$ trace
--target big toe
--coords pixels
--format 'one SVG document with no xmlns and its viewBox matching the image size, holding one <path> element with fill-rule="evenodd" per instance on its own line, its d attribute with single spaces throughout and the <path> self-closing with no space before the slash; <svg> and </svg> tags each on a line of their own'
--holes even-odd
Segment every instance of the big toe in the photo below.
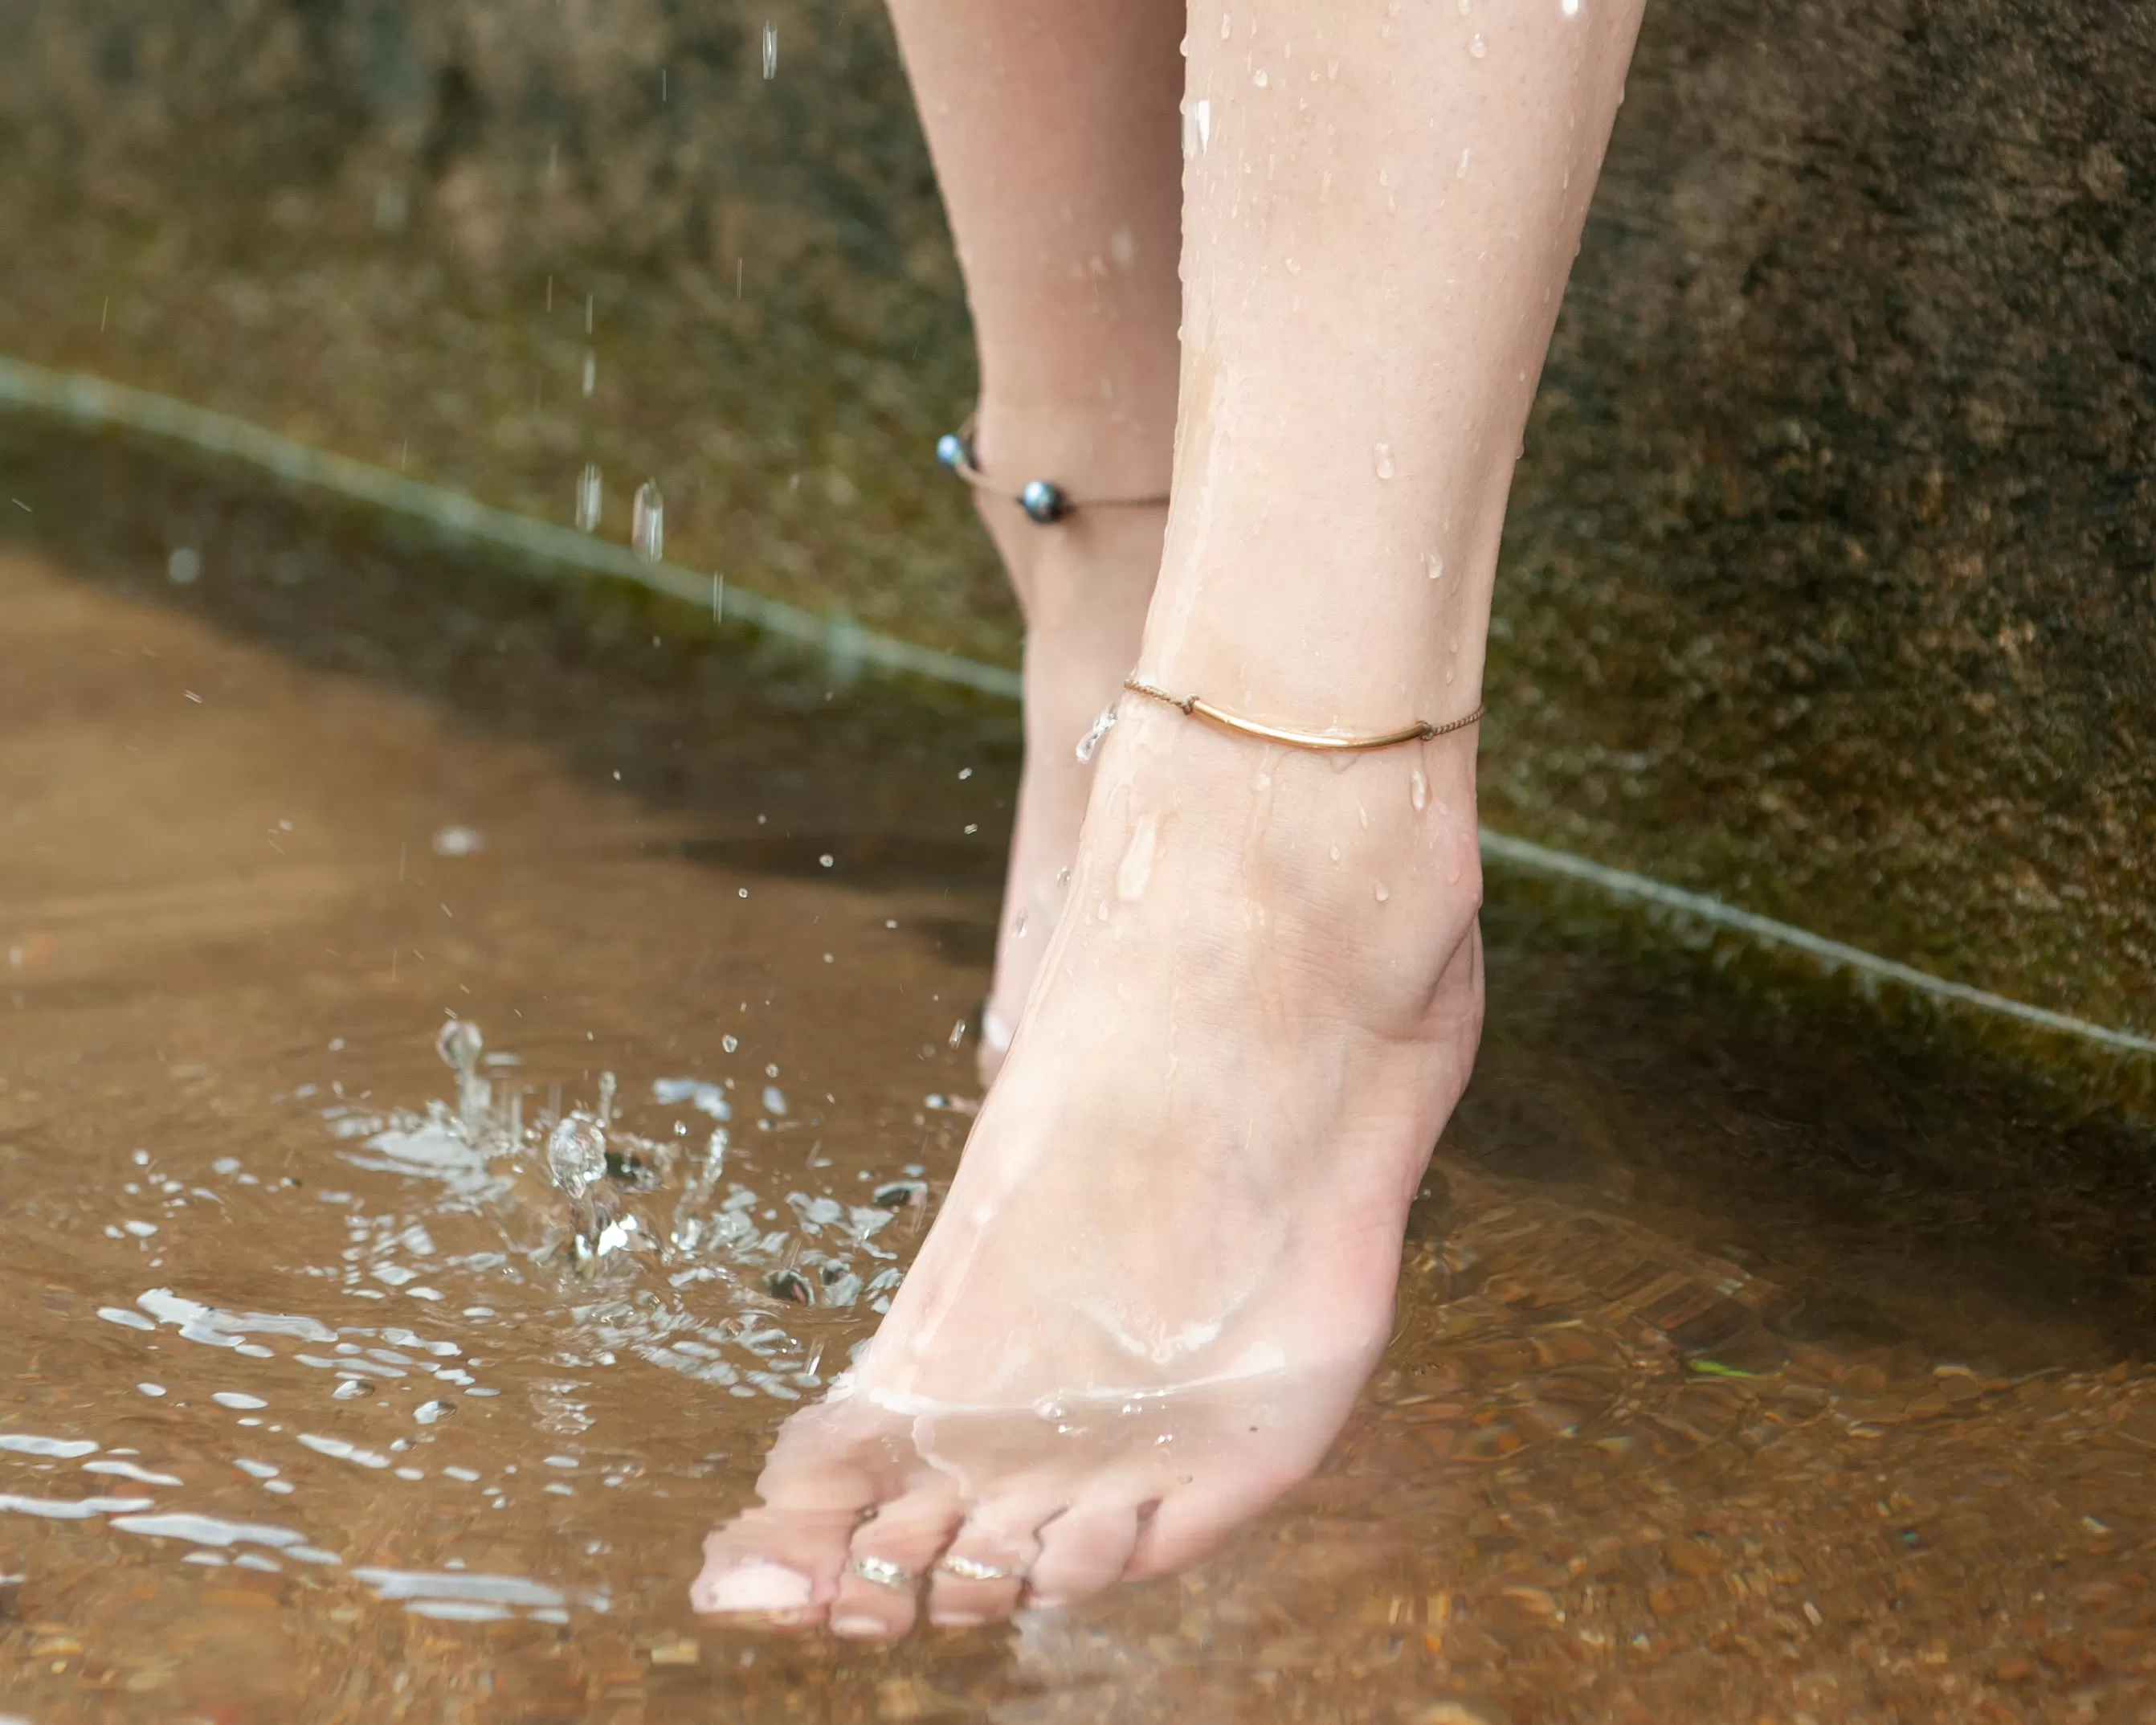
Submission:
<svg viewBox="0 0 2156 1725">
<path fill-rule="evenodd" d="M 850 1537 L 860 1517 L 858 1508 L 780 1509 L 760 1506 L 713 1532 L 706 1540 L 703 1565 L 690 1591 L 693 1609 L 705 1615 L 761 1617 L 777 1628 L 804 1628 L 820 1621 L 837 1594 Z"/>
</svg>

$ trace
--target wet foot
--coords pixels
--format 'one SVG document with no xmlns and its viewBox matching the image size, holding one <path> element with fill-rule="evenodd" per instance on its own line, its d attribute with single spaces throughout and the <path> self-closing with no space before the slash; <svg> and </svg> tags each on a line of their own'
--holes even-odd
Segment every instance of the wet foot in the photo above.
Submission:
<svg viewBox="0 0 2156 1725">
<path fill-rule="evenodd" d="M 1467 1078 L 1481 1020 L 1471 738 L 1457 737 L 1344 759 L 1265 747 L 1130 699 L 1101 762 L 1065 915 L 1047 948 L 1045 974 L 935 1224 L 880 1332 L 841 1393 L 789 1420 L 768 1460 L 758 1507 L 711 1535 L 693 1597 L 699 1609 L 878 1640 L 903 1635 L 918 1619 L 963 1625 L 1183 1567 L 1317 1466 L 1388 1337 L 1404 1217 L 1436 1137 Z"/>
<path fill-rule="evenodd" d="M 1160 559 L 1165 506 L 1120 507 L 1082 511 L 1047 528 L 1036 525 L 1003 499 L 987 498 L 982 511 L 1011 578 L 1026 619 L 1024 716 L 1025 758 L 1017 801 L 992 983 L 980 1025 L 978 1061 L 982 1081 L 990 1082 L 1000 1069 L 1064 901 L 1092 780 L 1092 766 L 1079 760 L 1075 747 L 1103 710 L 1112 703 L 1134 665 Z"/>
</svg>

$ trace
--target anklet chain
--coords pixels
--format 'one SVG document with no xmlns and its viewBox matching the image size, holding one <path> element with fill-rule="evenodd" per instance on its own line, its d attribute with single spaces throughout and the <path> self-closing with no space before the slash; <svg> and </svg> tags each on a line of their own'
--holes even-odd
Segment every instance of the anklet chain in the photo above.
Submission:
<svg viewBox="0 0 2156 1725">
<path fill-rule="evenodd" d="M 1055 524 L 1080 508 L 1122 507 L 1162 505 L 1169 501 L 1168 495 L 1078 500 L 1055 482 L 1044 479 L 1030 480 L 1015 490 L 997 483 L 978 469 L 973 451 L 973 417 L 969 416 L 958 432 L 946 434 L 937 441 L 936 454 L 939 463 L 973 488 L 1014 501 L 1032 521 L 1042 526 Z"/>
<path fill-rule="evenodd" d="M 1126 690 L 1175 708 L 1188 716 L 1198 718 L 1227 731 L 1290 747 L 1322 752 L 1366 751 L 1437 737 L 1468 728 L 1483 718 L 1486 709 L 1481 704 L 1463 716 L 1440 724 L 1419 721 L 1410 726 L 1392 732 L 1368 736 L 1348 736 L 1299 732 L 1270 726 L 1219 709 L 1196 695 L 1178 697 L 1132 674 L 1122 685 Z"/>
</svg>

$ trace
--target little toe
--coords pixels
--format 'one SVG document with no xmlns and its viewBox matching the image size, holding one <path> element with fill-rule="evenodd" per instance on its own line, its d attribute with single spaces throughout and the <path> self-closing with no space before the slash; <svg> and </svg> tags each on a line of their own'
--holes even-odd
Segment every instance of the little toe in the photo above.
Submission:
<svg viewBox="0 0 2156 1725">
<path fill-rule="evenodd" d="M 1040 1527 L 1063 1510 L 1066 1500 L 1061 1495 L 995 1498 L 976 1507 L 939 1560 L 930 1579 L 929 1620 L 938 1626 L 961 1628 L 1007 1618 L 1018 1608 L 1020 1594 L 1041 1551 Z"/>
<path fill-rule="evenodd" d="M 830 1629 L 838 1635 L 853 1639 L 891 1640 L 906 1635 L 916 1619 L 918 1584 L 948 1543 L 961 1517 L 957 1497 L 947 1485 L 918 1488 L 891 1501 L 857 1528 L 828 1615 Z"/>
<path fill-rule="evenodd" d="M 1029 1574 L 1029 1594 L 1034 1604 L 1048 1608 L 1070 1604 L 1114 1584 L 1122 1578 L 1139 1536 L 1138 1506 L 1127 1497 L 1108 1497 L 1077 1502 L 1041 1530 L 1041 1553 Z"/>
</svg>

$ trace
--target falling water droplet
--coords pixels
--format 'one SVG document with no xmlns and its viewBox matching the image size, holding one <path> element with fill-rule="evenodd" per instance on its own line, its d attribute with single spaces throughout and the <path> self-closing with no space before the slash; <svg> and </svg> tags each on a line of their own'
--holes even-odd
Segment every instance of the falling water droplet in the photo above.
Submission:
<svg viewBox="0 0 2156 1725">
<path fill-rule="evenodd" d="M 588 351 L 583 358 L 582 375 L 582 394 L 588 399 L 594 393 L 596 383 L 596 356 L 594 352 Z"/>
<path fill-rule="evenodd" d="M 557 1124 L 547 1145 L 548 1170 L 555 1185 L 572 1198 L 578 1198 L 605 1174 L 605 1147 L 603 1135 L 594 1122 L 582 1115 L 572 1115 Z"/>
<path fill-rule="evenodd" d="M 600 471 L 596 464 L 587 464 L 579 475 L 577 490 L 575 521 L 578 528 L 588 533 L 595 531 L 601 520 L 602 481 Z"/>
<path fill-rule="evenodd" d="M 1394 475 L 1395 470 L 1393 454 L 1389 444 L 1379 442 L 1373 446 L 1373 469 L 1377 478 L 1382 480 L 1389 480 Z"/>
<path fill-rule="evenodd" d="M 615 1075 L 610 1071 L 602 1071 L 598 1085 L 598 1119 L 602 1127 L 611 1124 L 614 1116 L 614 1106 L 618 1088 Z"/>
<path fill-rule="evenodd" d="M 1081 763 L 1089 763 L 1094 757 L 1102 741 L 1117 722 L 1117 711 L 1112 706 L 1103 711 L 1075 746 L 1075 758 Z"/>
<path fill-rule="evenodd" d="M 470 1078 L 476 1071 L 483 1048 L 483 1039 L 480 1028 L 471 1020 L 451 1019 L 444 1023 L 436 1038 L 437 1053 L 460 1081 Z"/>
<path fill-rule="evenodd" d="M 1428 807 L 1429 793 L 1427 781 L 1419 768 L 1411 769 L 1409 786 L 1411 805 L 1419 812 Z"/>
<path fill-rule="evenodd" d="M 665 518 L 663 498 L 655 480 L 647 480 L 638 490 L 633 504 L 632 545 L 639 558 L 648 563 L 656 563 L 663 558 L 665 542 Z"/>
<path fill-rule="evenodd" d="M 1470 45 L 1471 54 L 1476 59 L 1485 58 L 1487 50 L 1485 38 L 1479 33 L 1473 37 Z"/>
<path fill-rule="evenodd" d="M 778 63 L 778 33 L 774 24 L 767 23 L 764 28 L 762 39 L 762 77 L 767 80 L 774 78 Z"/>
</svg>

